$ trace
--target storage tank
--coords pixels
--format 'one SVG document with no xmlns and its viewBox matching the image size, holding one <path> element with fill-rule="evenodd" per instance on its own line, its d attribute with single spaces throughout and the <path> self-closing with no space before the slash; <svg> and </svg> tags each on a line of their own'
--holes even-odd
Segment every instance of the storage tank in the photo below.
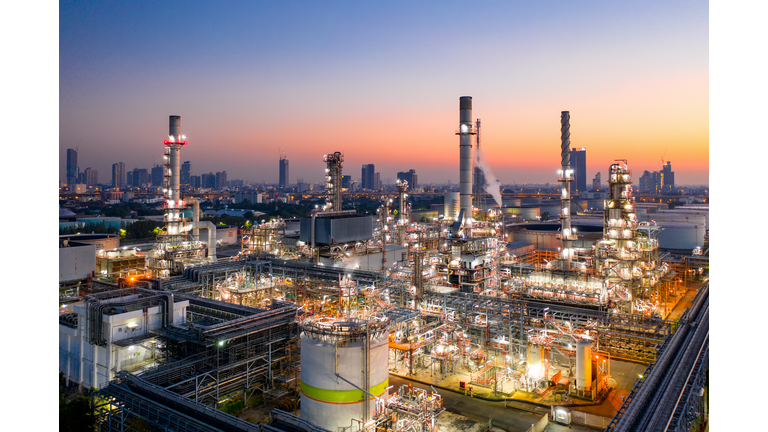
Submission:
<svg viewBox="0 0 768 432">
<path fill-rule="evenodd" d="M 356 419 L 366 423 L 372 419 L 376 405 L 374 398 L 384 395 L 388 386 L 388 346 L 389 322 L 386 317 L 374 317 L 368 320 L 348 318 L 310 317 L 301 322 L 301 417 L 323 428 L 333 431 L 352 426 L 351 431 L 357 431 L 360 425 L 351 419 Z M 368 396 L 359 389 L 368 389 Z"/>
<path fill-rule="evenodd" d="M 459 192 L 444 192 L 444 217 L 447 219 L 457 219 L 459 212 Z"/>
<path fill-rule="evenodd" d="M 528 373 L 529 377 L 534 378 L 538 378 L 542 376 L 544 371 L 542 361 L 542 347 L 538 345 L 528 345 L 527 356 L 528 369 Z"/>
<path fill-rule="evenodd" d="M 592 382 L 592 372 L 591 368 L 592 364 L 591 359 L 591 341 L 579 340 L 576 345 L 576 387 L 580 389 L 590 389 Z"/>
</svg>

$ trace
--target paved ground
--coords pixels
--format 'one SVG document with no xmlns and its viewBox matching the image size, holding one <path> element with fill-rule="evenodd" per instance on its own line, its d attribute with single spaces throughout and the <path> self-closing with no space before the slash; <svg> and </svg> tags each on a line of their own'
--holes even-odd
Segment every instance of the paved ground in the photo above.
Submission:
<svg viewBox="0 0 768 432">
<path fill-rule="evenodd" d="M 444 406 L 449 413 L 461 415 L 480 424 L 486 423 L 492 417 L 494 426 L 509 432 L 525 432 L 535 423 L 539 421 L 545 414 L 549 413 L 549 408 L 535 407 L 528 411 L 524 411 L 509 407 L 505 408 L 504 403 L 468 397 L 451 391 L 437 389 L 443 398 Z M 410 384 L 416 387 L 429 388 L 426 385 L 390 374 L 390 385 L 397 387 L 402 384 Z M 570 430 L 581 431 L 595 431 L 593 429 L 578 425 L 572 425 L 571 429 L 566 426 L 551 424 L 548 430 L 553 431 L 566 431 Z M 466 427 L 459 430 L 471 430 L 472 426 L 468 422 Z"/>
</svg>

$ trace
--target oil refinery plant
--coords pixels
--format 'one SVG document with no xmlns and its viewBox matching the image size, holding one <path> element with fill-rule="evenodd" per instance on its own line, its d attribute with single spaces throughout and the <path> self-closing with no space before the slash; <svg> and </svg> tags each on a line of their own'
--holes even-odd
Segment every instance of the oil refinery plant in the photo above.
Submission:
<svg viewBox="0 0 768 432">
<path fill-rule="evenodd" d="M 137 417 L 159 430 L 210 431 L 437 431 L 436 421 L 445 411 L 440 383 L 457 376 L 467 377 L 464 385 L 510 395 L 516 391 L 553 396 L 551 421 L 558 421 L 557 407 L 568 400 L 583 404 L 599 404 L 616 384 L 609 367 L 611 358 L 641 363 L 648 368 L 604 430 L 689 430 L 701 407 L 708 363 L 708 283 L 706 279 L 685 314 L 676 322 L 668 318 L 669 294 L 677 291 L 680 275 L 699 265 L 699 261 L 671 261 L 658 242 L 665 228 L 654 221 L 639 217 L 628 160 L 619 159 L 610 165 L 607 196 L 601 216 L 584 225 L 572 197 L 570 112 L 560 112 L 560 157 L 556 181 L 560 184 L 559 219 L 547 240 L 558 248 L 511 251 L 508 235 L 535 226 L 512 221 L 501 202 L 482 206 L 473 187 L 473 141 L 479 146 L 479 120 L 473 125 L 471 96 L 459 99 L 459 192 L 448 192 L 441 217 L 415 223 L 409 217 L 409 181 L 397 180 L 395 193 L 384 194 L 375 216 L 342 209 L 343 153 L 334 150 L 324 155 L 325 205 L 295 223 L 297 234 L 287 234 L 287 221 L 276 219 L 241 229 L 240 253 L 233 257 L 217 257 L 215 224 L 200 220 L 200 202 L 183 197 L 180 185 L 181 152 L 189 143 L 181 131 L 181 116 L 170 116 L 168 137 L 164 142 L 165 207 L 164 228 L 149 251 L 99 251 L 99 267 L 121 276 L 112 279 L 98 274 L 60 310 L 60 370 L 69 384 L 90 390 L 92 406 L 101 430 L 123 430 Z M 270 410 L 263 423 L 251 423 L 216 409 L 234 400 L 258 400 Z M 390 385 L 390 374 L 431 380 L 432 386 Z"/>
</svg>

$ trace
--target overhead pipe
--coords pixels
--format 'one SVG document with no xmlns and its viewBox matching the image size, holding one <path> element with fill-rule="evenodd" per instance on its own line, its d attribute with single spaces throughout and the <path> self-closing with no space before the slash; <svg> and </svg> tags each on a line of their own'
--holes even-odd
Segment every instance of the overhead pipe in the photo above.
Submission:
<svg viewBox="0 0 768 432">
<path fill-rule="evenodd" d="M 193 229 L 193 237 L 195 236 L 194 231 L 200 228 L 207 229 L 208 231 L 208 257 L 215 261 L 216 261 L 216 226 L 212 222 L 208 221 L 197 221 L 186 225 L 184 228 L 185 232 Z"/>
<path fill-rule="evenodd" d="M 192 238 L 195 242 L 199 241 L 199 229 L 193 225 L 196 224 L 200 221 L 199 216 L 200 208 L 200 204 L 199 200 L 192 198 L 194 199 L 187 199 L 185 203 L 191 203 L 193 206 L 193 219 Z"/>
</svg>

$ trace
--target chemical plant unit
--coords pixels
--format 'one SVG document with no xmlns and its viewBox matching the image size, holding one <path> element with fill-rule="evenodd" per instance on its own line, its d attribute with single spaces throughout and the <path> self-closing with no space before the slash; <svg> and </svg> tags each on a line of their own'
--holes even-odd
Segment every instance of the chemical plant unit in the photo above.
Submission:
<svg viewBox="0 0 768 432">
<path fill-rule="evenodd" d="M 91 397 L 100 424 L 121 431 L 134 416 L 169 430 L 435 431 L 435 417 L 443 411 L 441 396 L 433 389 L 389 386 L 389 373 L 429 376 L 436 383 L 461 373 L 469 377 L 468 383 L 506 393 L 516 391 L 566 393 L 569 397 L 592 402 L 607 394 L 610 372 L 604 358 L 611 356 L 652 364 L 675 327 L 663 317 L 662 304 L 677 279 L 657 248 L 660 227 L 636 220 L 629 167 L 624 159 L 611 166 L 602 237 L 590 247 L 573 247 L 580 235 L 571 224 L 570 113 L 561 112 L 561 161 L 557 179 L 562 185 L 559 252 L 533 251 L 517 256 L 506 252 L 505 221 L 499 209 L 472 206 L 472 136 L 478 134 L 472 123 L 472 97 L 460 97 L 460 192 L 446 200 L 444 216 L 428 222 L 408 222 L 408 182 L 398 180 L 396 201 L 385 195 L 375 217 L 342 210 L 341 186 L 343 154 L 336 152 L 325 155 L 326 204 L 300 221 L 299 237 L 286 235 L 286 222 L 279 220 L 257 224 L 243 232 L 241 253 L 233 259 L 216 260 L 214 225 L 199 221 L 199 203 L 181 198 L 179 186 L 181 148 L 187 144 L 177 116 L 171 116 L 166 151 L 166 227 L 147 257 L 146 278 L 119 279 L 116 284 L 95 277 L 85 300 L 71 305 L 60 317 L 60 332 L 67 336 L 60 367 L 69 382 L 88 388 L 100 388 Z M 256 398 L 272 408 L 267 425 L 248 424 L 213 408 L 239 398 L 248 403 Z M 192 203 L 194 219 L 187 221 L 182 213 Z M 199 239 L 198 228 L 208 228 L 208 241 Z"/>
</svg>

